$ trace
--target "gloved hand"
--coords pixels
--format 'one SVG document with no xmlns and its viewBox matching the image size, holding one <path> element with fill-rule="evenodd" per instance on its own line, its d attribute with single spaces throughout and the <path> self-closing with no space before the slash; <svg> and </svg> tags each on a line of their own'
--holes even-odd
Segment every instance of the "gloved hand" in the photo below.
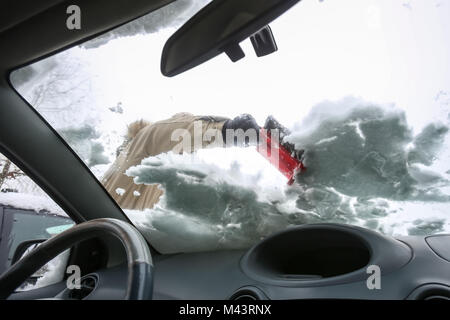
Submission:
<svg viewBox="0 0 450 320">
<path fill-rule="evenodd" d="M 285 141 L 285 137 L 289 136 L 291 134 L 290 130 L 285 127 L 278 122 L 273 116 L 269 116 L 266 120 L 264 127 L 270 135 L 271 130 L 278 130 L 280 144 L 290 153 L 290 155 L 300 161 L 304 160 L 303 159 L 304 149 L 295 149 L 295 144 Z"/>
<path fill-rule="evenodd" d="M 253 116 L 247 114 L 243 114 L 233 119 L 227 120 L 224 124 L 222 130 L 223 139 L 226 145 L 245 146 L 257 144 L 259 141 L 259 133 L 260 127 L 257 123 Z M 244 133 L 244 136 L 241 135 Z"/>
</svg>

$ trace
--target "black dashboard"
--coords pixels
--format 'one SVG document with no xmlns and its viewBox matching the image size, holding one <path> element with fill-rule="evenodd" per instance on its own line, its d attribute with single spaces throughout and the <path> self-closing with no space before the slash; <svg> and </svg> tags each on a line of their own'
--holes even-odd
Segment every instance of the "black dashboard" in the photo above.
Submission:
<svg viewBox="0 0 450 320">
<path fill-rule="evenodd" d="M 239 250 L 154 256 L 154 290 L 153 299 L 217 299 L 250 300 L 281 299 L 450 299 L 450 235 L 414 236 L 391 238 L 372 231 L 357 227 L 334 224 L 317 224 L 292 228 L 266 238 L 249 250 Z M 113 267 L 103 268 L 86 275 L 83 279 L 89 289 L 84 295 L 76 296 L 61 283 L 45 288 L 14 294 L 11 299 L 41 298 L 45 295 L 60 298 L 119 299 L 123 297 L 127 279 L 127 265 L 120 264 Z"/>
</svg>

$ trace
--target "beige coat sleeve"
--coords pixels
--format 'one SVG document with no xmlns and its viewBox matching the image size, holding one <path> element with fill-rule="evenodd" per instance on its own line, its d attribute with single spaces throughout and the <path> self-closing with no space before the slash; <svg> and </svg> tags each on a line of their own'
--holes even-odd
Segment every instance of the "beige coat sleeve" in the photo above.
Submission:
<svg viewBox="0 0 450 320">
<path fill-rule="evenodd" d="M 171 151 L 178 152 L 193 152 L 199 148 L 204 148 L 214 143 L 215 146 L 223 146 L 223 140 L 221 134 L 222 127 L 226 119 L 216 119 L 209 117 L 200 117 L 185 113 L 178 114 L 167 120 L 160 121 L 146 126 L 138 132 L 136 136 L 132 139 L 121 153 L 113 164 L 105 174 L 102 180 L 103 185 L 110 194 L 122 209 L 128 209 L 141 211 L 148 208 L 152 208 L 159 200 L 163 192 L 158 185 L 139 185 L 135 184 L 132 178 L 127 176 L 125 173 L 130 167 L 140 164 L 142 160 L 148 157 Z"/>
</svg>

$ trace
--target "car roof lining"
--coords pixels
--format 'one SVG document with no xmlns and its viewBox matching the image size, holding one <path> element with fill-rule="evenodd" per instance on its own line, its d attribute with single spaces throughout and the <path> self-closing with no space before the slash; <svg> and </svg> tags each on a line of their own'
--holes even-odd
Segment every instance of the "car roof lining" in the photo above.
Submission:
<svg viewBox="0 0 450 320">
<path fill-rule="evenodd" d="M 64 1 L 65 0 L 41 0 L 37 1 L 21 0 L 3 0 L 0 4 L 0 32 L 3 32 L 21 23 L 38 14 L 43 12 L 51 7 Z"/>
<path fill-rule="evenodd" d="M 117 0 L 113 1 L 103 0 L 81 0 L 73 1 L 53 0 L 53 5 L 46 1 L 47 6 L 36 7 L 33 14 L 29 13 L 24 15 L 16 14 L 12 10 L 15 6 L 3 10 L 9 11 L 12 16 L 16 16 L 16 20 L 5 22 L 0 26 L 0 48 L 14 48 L 14 50 L 1 50 L 0 55 L 0 70 L 10 71 L 15 68 L 26 65 L 49 55 L 76 45 L 90 39 L 128 22 L 158 9 L 174 1 L 175 0 Z M 68 5 L 78 5 L 81 10 L 81 19 L 82 25 L 80 30 L 70 30 L 65 26 L 68 16 L 66 12 Z"/>
</svg>

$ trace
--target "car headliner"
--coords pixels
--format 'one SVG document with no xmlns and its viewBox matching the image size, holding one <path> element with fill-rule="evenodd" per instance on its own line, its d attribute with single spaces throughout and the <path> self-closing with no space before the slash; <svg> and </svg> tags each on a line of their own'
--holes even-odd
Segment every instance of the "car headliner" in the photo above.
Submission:
<svg viewBox="0 0 450 320">
<path fill-rule="evenodd" d="M 0 67 L 0 152 L 12 160 L 61 206 L 74 221 L 79 222 L 106 217 L 129 221 L 122 211 L 87 167 L 59 135 L 12 87 L 9 81 L 9 74 L 15 69 L 80 43 L 173 2 L 173 0 L 82 0 L 78 1 L 48 0 L 33 1 L 23 0 L 8 0 L 0 2 Z M 82 30 L 70 30 L 66 27 L 67 7 L 74 4 L 81 8 Z"/>
</svg>

